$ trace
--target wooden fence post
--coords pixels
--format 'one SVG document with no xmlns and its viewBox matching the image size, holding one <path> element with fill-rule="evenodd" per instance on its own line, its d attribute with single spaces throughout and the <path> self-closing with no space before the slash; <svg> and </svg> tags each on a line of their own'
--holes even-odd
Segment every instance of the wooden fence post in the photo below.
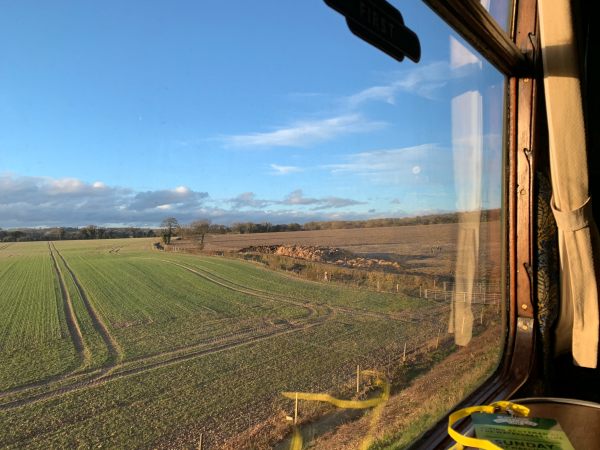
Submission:
<svg viewBox="0 0 600 450">
<path fill-rule="evenodd" d="M 298 394 L 296 391 L 295 398 L 295 402 L 294 419 L 294 425 L 298 424 L 297 423 L 298 411 Z"/>
<path fill-rule="evenodd" d="M 406 350 L 407 344 L 406 341 L 404 345 L 403 356 L 403 364 L 406 360 Z"/>
<path fill-rule="evenodd" d="M 357 394 L 359 393 L 360 389 L 360 365 L 357 365 L 356 380 L 356 390 Z"/>
</svg>

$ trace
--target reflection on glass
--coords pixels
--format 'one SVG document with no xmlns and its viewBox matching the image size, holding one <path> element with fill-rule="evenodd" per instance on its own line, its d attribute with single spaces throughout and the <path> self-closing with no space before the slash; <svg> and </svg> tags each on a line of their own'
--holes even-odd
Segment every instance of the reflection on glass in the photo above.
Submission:
<svg viewBox="0 0 600 450">
<path fill-rule="evenodd" d="M 403 16 L 420 37 L 423 61 L 399 64 L 351 35 L 338 15 L 318 2 L 176 2 L 165 5 L 145 2 L 64 4 L 65 12 L 49 2 L 32 8 L 17 1 L 0 17 L 2 157 L 0 175 L 0 423 L 0 447 L 289 448 L 295 438 L 323 449 L 374 443 L 401 449 L 482 383 L 495 370 L 503 345 L 501 282 L 502 153 L 504 78 L 420 2 L 401 5 Z"/>
<path fill-rule="evenodd" d="M 511 0 L 479 0 L 482 5 L 492 16 L 503 29 L 508 32 L 510 31 L 511 22 L 512 18 L 512 10 L 514 2 Z"/>
</svg>

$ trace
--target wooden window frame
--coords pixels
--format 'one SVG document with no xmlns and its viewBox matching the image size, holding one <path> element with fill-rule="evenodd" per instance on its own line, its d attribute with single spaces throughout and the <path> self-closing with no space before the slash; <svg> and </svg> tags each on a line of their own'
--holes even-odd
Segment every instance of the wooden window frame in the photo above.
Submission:
<svg viewBox="0 0 600 450">
<path fill-rule="evenodd" d="M 461 402 L 456 409 L 472 405 L 488 404 L 494 401 L 510 398 L 527 380 L 534 364 L 535 341 L 534 311 L 533 307 L 534 285 L 533 263 L 534 227 L 533 205 L 535 164 L 535 133 L 536 105 L 539 80 L 537 66 L 539 48 L 537 31 L 537 0 L 513 0 L 511 29 L 506 33 L 477 0 L 422 0 L 502 73 L 507 77 L 505 142 L 507 147 L 504 168 L 504 194 L 503 245 L 503 296 L 506 300 L 506 336 L 504 352 L 497 370 L 482 386 Z M 410 449 L 424 449 L 447 448 L 453 444 L 447 433 L 448 416 L 446 416 L 411 445 Z M 456 429 L 467 429 L 467 422 L 463 421 Z"/>
</svg>

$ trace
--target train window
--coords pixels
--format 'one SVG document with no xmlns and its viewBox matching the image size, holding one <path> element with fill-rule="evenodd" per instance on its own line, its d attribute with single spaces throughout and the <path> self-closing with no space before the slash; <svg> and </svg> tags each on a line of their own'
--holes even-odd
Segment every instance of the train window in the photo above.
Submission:
<svg viewBox="0 0 600 450">
<path fill-rule="evenodd" d="M 490 378 L 499 366 L 507 338 L 505 219 L 507 85 L 505 76 L 422 2 L 394 2 L 421 43 L 421 61 L 399 63 L 349 34 L 339 16 L 319 1 L 177 2 L 12 2 L 3 4 L 0 25 L 0 323 L 0 447 L 217 448 L 288 448 L 298 437 L 318 449 L 370 445 L 374 448 L 404 448 Z M 506 31 L 513 11 L 511 1 L 480 2 Z"/>
<path fill-rule="evenodd" d="M 500 27 L 508 33 L 512 24 L 513 6 L 514 2 L 510 0 L 481 0 L 480 3 L 487 12 L 493 17 Z"/>
</svg>

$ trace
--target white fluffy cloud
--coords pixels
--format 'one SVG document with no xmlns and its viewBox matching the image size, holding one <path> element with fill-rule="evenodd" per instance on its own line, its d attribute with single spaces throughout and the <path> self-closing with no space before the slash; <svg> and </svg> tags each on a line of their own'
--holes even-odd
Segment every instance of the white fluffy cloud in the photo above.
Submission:
<svg viewBox="0 0 600 450">
<path fill-rule="evenodd" d="M 89 183 L 73 178 L 61 178 L 18 176 L 10 174 L 0 174 L 0 228 L 51 226 L 81 226 L 89 224 L 125 226 L 157 226 L 167 215 L 176 217 L 180 222 L 185 223 L 201 218 L 211 219 L 215 222 L 227 224 L 238 221 L 304 222 L 310 220 L 326 220 L 331 217 L 364 218 L 360 213 L 344 211 L 340 208 L 361 204 L 355 200 L 336 197 L 308 198 L 298 189 L 281 199 L 259 199 L 254 192 L 244 192 L 233 198 L 219 202 L 211 198 L 208 193 L 196 191 L 185 186 L 181 186 L 170 189 L 137 192 L 131 189 L 109 186 L 99 181 Z"/>
<path fill-rule="evenodd" d="M 451 184 L 452 178 L 452 154 L 450 150 L 434 144 L 426 144 L 417 146 L 393 149 L 375 150 L 348 155 L 343 163 L 325 166 L 324 168 L 330 170 L 333 174 L 344 175 L 352 174 L 367 177 L 371 182 L 389 184 L 409 186 L 426 183 L 439 184 Z"/>
<path fill-rule="evenodd" d="M 138 192 L 125 188 L 107 186 L 101 182 L 88 183 L 74 178 L 55 179 L 48 177 L 17 176 L 9 174 L 0 174 L 0 226 L 7 227 L 30 226 L 48 226 L 61 225 L 78 226 L 92 223 L 101 224 L 148 225 L 159 223 L 167 212 L 187 215 L 197 213 L 201 211 L 208 196 L 206 192 L 197 192 L 182 186 L 169 190 Z"/>
<path fill-rule="evenodd" d="M 363 204 L 363 202 L 351 199 L 330 196 L 321 198 L 315 198 L 305 197 L 302 190 L 298 189 L 293 191 L 285 197 L 281 204 L 295 206 L 311 206 L 313 211 L 322 210 L 333 209 Z"/>
<path fill-rule="evenodd" d="M 299 167 L 295 166 L 284 166 L 276 164 L 272 163 L 274 164 L 270 164 L 271 169 L 273 169 L 273 170 L 272 174 L 277 175 L 287 175 L 293 173 L 298 173 L 303 171 L 303 169 Z"/>
<path fill-rule="evenodd" d="M 277 129 L 273 131 L 226 136 L 222 139 L 226 145 L 232 147 L 303 147 L 330 140 L 342 135 L 367 132 L 383 128 L 387 124 L 383 122 L 370 120 L 359 114 L 348 114 L 317 120 L 300 121 Z"/>
</svg>

